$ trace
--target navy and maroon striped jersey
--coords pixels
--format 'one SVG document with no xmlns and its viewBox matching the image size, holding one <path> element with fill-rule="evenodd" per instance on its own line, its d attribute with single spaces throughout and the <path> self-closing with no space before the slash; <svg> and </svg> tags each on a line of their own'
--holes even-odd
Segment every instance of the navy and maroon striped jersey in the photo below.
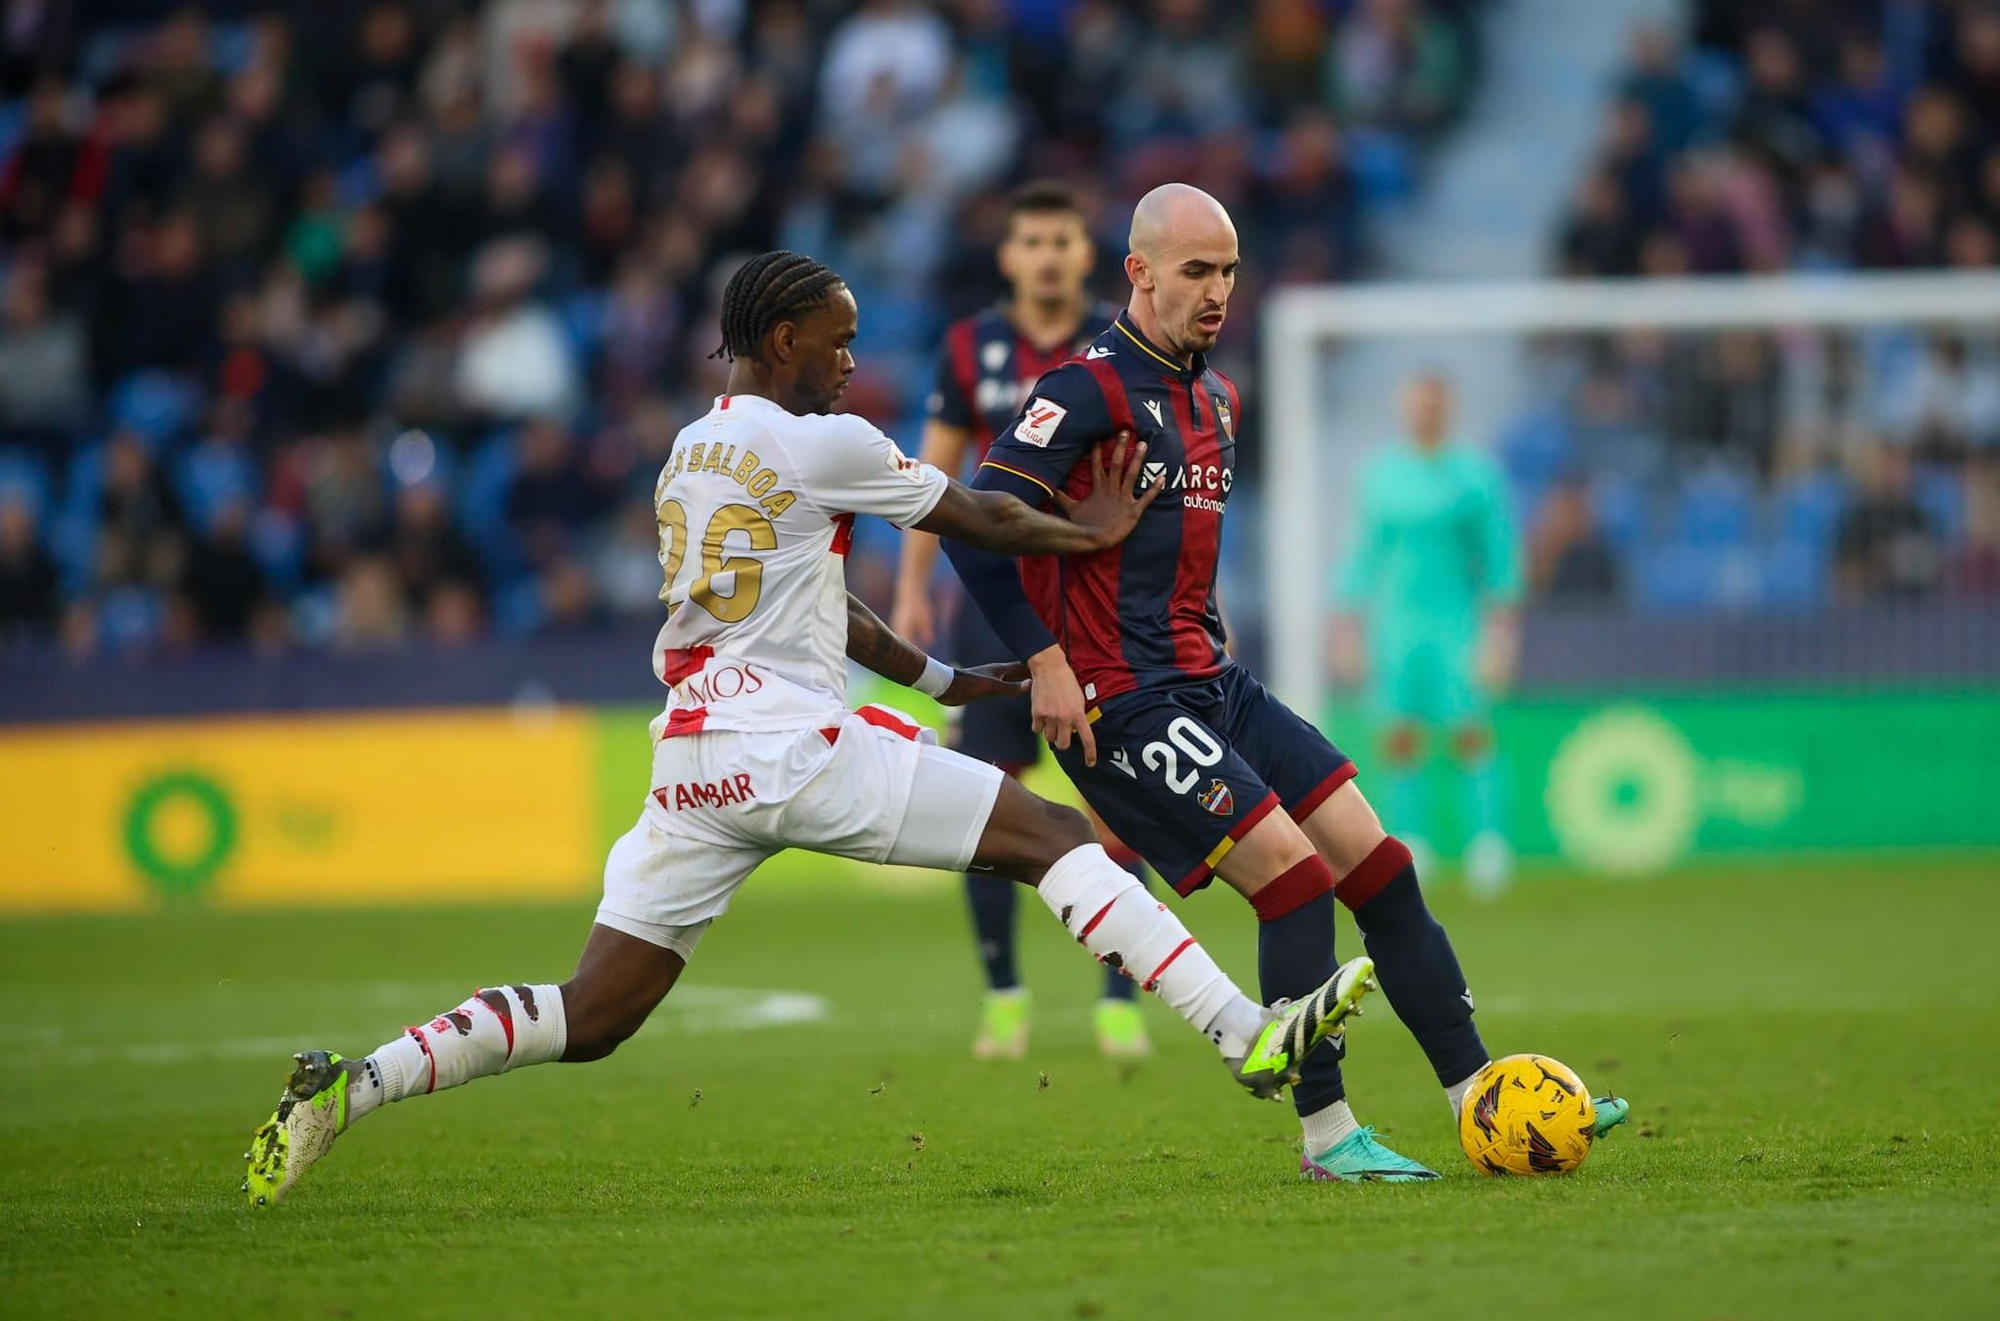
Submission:
<svg viewBox="0 0 2000 1321">
<path fill-rule="evenodd" d="M 1164 477 L 1166 486 L 1122 545 L 1092 555 L 1022 559 L 1020 579 L 1034 613 L 1065 653 L 1089 700 L 1100 703 L 1128 690 L 1210 679 L 1229 665 L 1215 591 L 1223 516 L 1233 480 L 1238 395 L 1235 386 L 1198 355 L 1187 369 L 1146 341 L 1123 314 L 1082 353 L 1038 381 L 1014 424 L 996 438 L 974 483 L 1047 502 L 1058 488 L 1075 497 L 1090 488 L 1088 453 L 1124 429 L 1148 444 L 1143 481 Z M 977 586 L 969 583 L 988 618 L 1005 607 L 980 598 Z"/>
<path fill-rule="evenodd" d="M 1119 314 L 1115 305 L 1096 303 L 1073 339 L 1043 351 L 1019 332 L 1003 303 L 953 323 L 946 330 L 935 386 L 929 400 L 929 415 L 943 423 L 968 430 L 976 441 L 975 460 L 982 459 L 994 437 L 1011 424 L 1036 380 L 1085 349 Z"/>
</svg>

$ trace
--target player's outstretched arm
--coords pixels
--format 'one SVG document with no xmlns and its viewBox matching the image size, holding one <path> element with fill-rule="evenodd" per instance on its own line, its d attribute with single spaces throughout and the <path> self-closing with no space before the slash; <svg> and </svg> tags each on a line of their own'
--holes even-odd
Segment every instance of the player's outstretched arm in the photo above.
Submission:
<svg viewBox="0 0 2000 1321">
<path fill-rule="evenodd" d="M 932 696 L 946 706 L 959 706 L 984 698 L 1017 695 L 1028 691 L 1028 667 L 1014 662 L 959 669 L 948 668 L 893 631 L 868 606 L 850 593 L 848 597 L 847 657 L 882 677 Z"/>
<path fill-rule="evenodd" d="M 1143 442 L 1134 443 L 1129 433 L 1121 433 L 1110 446 L 1091 451 L 1092 488 L 1080 501 L 1057 491 L 1054 497 L 1067 519 L 1043 513 L 1010 492 L 971 489 L 953 481 L 943 498 L 915 528 L 984 550 L 1012 555 L 1079 554 L 1106 549 L 1123 541 L 1164 486 L 1164 474 L 1142 490 L 1135 490 L 1146 448 Z"/>
</svg>

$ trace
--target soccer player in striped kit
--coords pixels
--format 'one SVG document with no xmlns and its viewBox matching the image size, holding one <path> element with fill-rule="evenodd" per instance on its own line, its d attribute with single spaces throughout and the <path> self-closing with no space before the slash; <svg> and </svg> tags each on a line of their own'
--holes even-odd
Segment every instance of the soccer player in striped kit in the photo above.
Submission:
<svg viewBox="0 0 2000 1321">
<path fill-rule="evenodd" d="M 973 486 L 1010 492 L 1038 508 L 1093 488 L 1091 454 L 1129 432 L 1149 445 L 1143 480 L 1167 483 L 1126 541 L 1102 552 L 1007 561 L 950 538 L 946 549 L 973 599 L 1033 678 L 1031 703 L 1038 728 L 1051 731 L 1058 760 L 1094 809 L 1184 896 L 1221 876 L 1258 914 L 1261 991 L 1267 999 L 1305 990 L 1334 969 L 1334 896 L 1351 909 L 1386 996 L 1427 1055 L 1454 1114 L 1489 1055 L 1473 1022 L 1474 1002 L 1448 936 L 1426 907 L 1408 847 L 1386 832 L 1356 783 L 1355 763 L 1227 655 L 1215 590 L 1222 521 L 1234 482 L 1241 401 L 1236 387 L 1205 360 L 1221 332 L 1240 261 L 1235 228 L 1219 202 L 1192 186 L 1168 183 L 1147 194 L 1134 210 L 1125 267 L 1133 292 L 1125 312 L 1085 352 L 1038 382 L 1013 426 L 993 444 Z M 1336 1051 L 1311 1055 L 1292 1097 L 1304 1130 L 1300 1177 L 1317 1181 L 1429 1181 L 1437 1173 L 1385 1147 L 1351 1113 Z M 1597 1113 L 1604 1129 L 1624 1118 L 1624 1104 L 1607 1098 Z"/>
</svg>

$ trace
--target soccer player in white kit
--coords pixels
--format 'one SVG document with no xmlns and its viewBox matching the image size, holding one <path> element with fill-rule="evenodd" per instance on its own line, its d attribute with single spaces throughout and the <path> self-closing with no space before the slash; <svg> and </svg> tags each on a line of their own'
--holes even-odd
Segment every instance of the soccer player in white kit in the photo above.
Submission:
<svg viewBox="0 0 2000 1321">
<path fill-rule="evenodd" d="M 1081 553 L 1118 544 L 1160 487 L 1133 493 L 1145 447 L 1118 441 L 1093 457 L 1094 490 L 1054 517 L 1003 493 L 981 494 L 908 457 L 863 418 L 828 414 L 852 373 L 857 304 L 833 270 L 794 253 L 753 257 L 728 283 L 721 312 L 729 391 L 678 436 L 655 489 L 667 615 L 653 661 L 671 696 L 651 728 L 656 744 L 650 785 L 637 824 L 611 848 L 595 923 L 569 982 L 491 987 L 357 1060 L 326 1051 L 299 1052 L 275 1114 L 254 1133 L 244 1189 L 255 1206 L 276 1203 L 349 1126 L 382 1105 L 531 1064 L 599 1060 L 635 1032 L 674 985 L 703 934 L 758 864 L 785 847 L 946 871 L 986 868 L 1028 883 L 1091 955 L 1140 979 L 1215 1044 L 1236 1079 L 1255 1095 L 1276 1099 L 1309 1051 L 1338 1034 L 1372 984 L 1370 961 L 1356 958 L 1302 1000 L 1264 1008 L 1244 995 L 1164 906 L 1105 854 L 1081 812 L 1037 798 L 992 766 L 936 746 L 915 721 L 884 707 L 845 708 L 847 660 L 951 703 L 1022 691 L 1005 666 L 954 672 L 896 635 L 844 589 L 844 555 L 859 513 L 1016 555 Z"/>
</svg>

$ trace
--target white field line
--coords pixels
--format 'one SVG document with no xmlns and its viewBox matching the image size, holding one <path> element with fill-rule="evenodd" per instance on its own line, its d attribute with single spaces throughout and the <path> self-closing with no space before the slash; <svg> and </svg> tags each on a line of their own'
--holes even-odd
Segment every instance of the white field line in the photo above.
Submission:
<svg viewBox="0 0 2000 1321">
<path fill-rule="evenodd" d="M 823 996 L 799 991 L 692 986 L 674 991 L 647 1024 L 647 1033 L 700 1034 L 760 1030 L 823 1021 L 829 1014 L 829 1003 Z M 33 1033 L 23 1054 L 27 1063 L 81 1066 L 120 1062 L 143 1064 L 183 1063 L 193 1060 L 227 1060 L 286 1054 L 311 1043 L 302 1032 L 290 1035 L 68 1044 L 62 1029 L 42 1026 Z M 384 1021 L 356 1029 L 336 1031 L 313 1030 L 311 1039 L 361 1037 L 371 1033 L 386 1038 L 395 1026 Z M 380 983 L 381 989 L 409 989 L 390 983 Z M 361 987 L 365 998 L 375 999 L 370 987 Z"/>
</svg>

